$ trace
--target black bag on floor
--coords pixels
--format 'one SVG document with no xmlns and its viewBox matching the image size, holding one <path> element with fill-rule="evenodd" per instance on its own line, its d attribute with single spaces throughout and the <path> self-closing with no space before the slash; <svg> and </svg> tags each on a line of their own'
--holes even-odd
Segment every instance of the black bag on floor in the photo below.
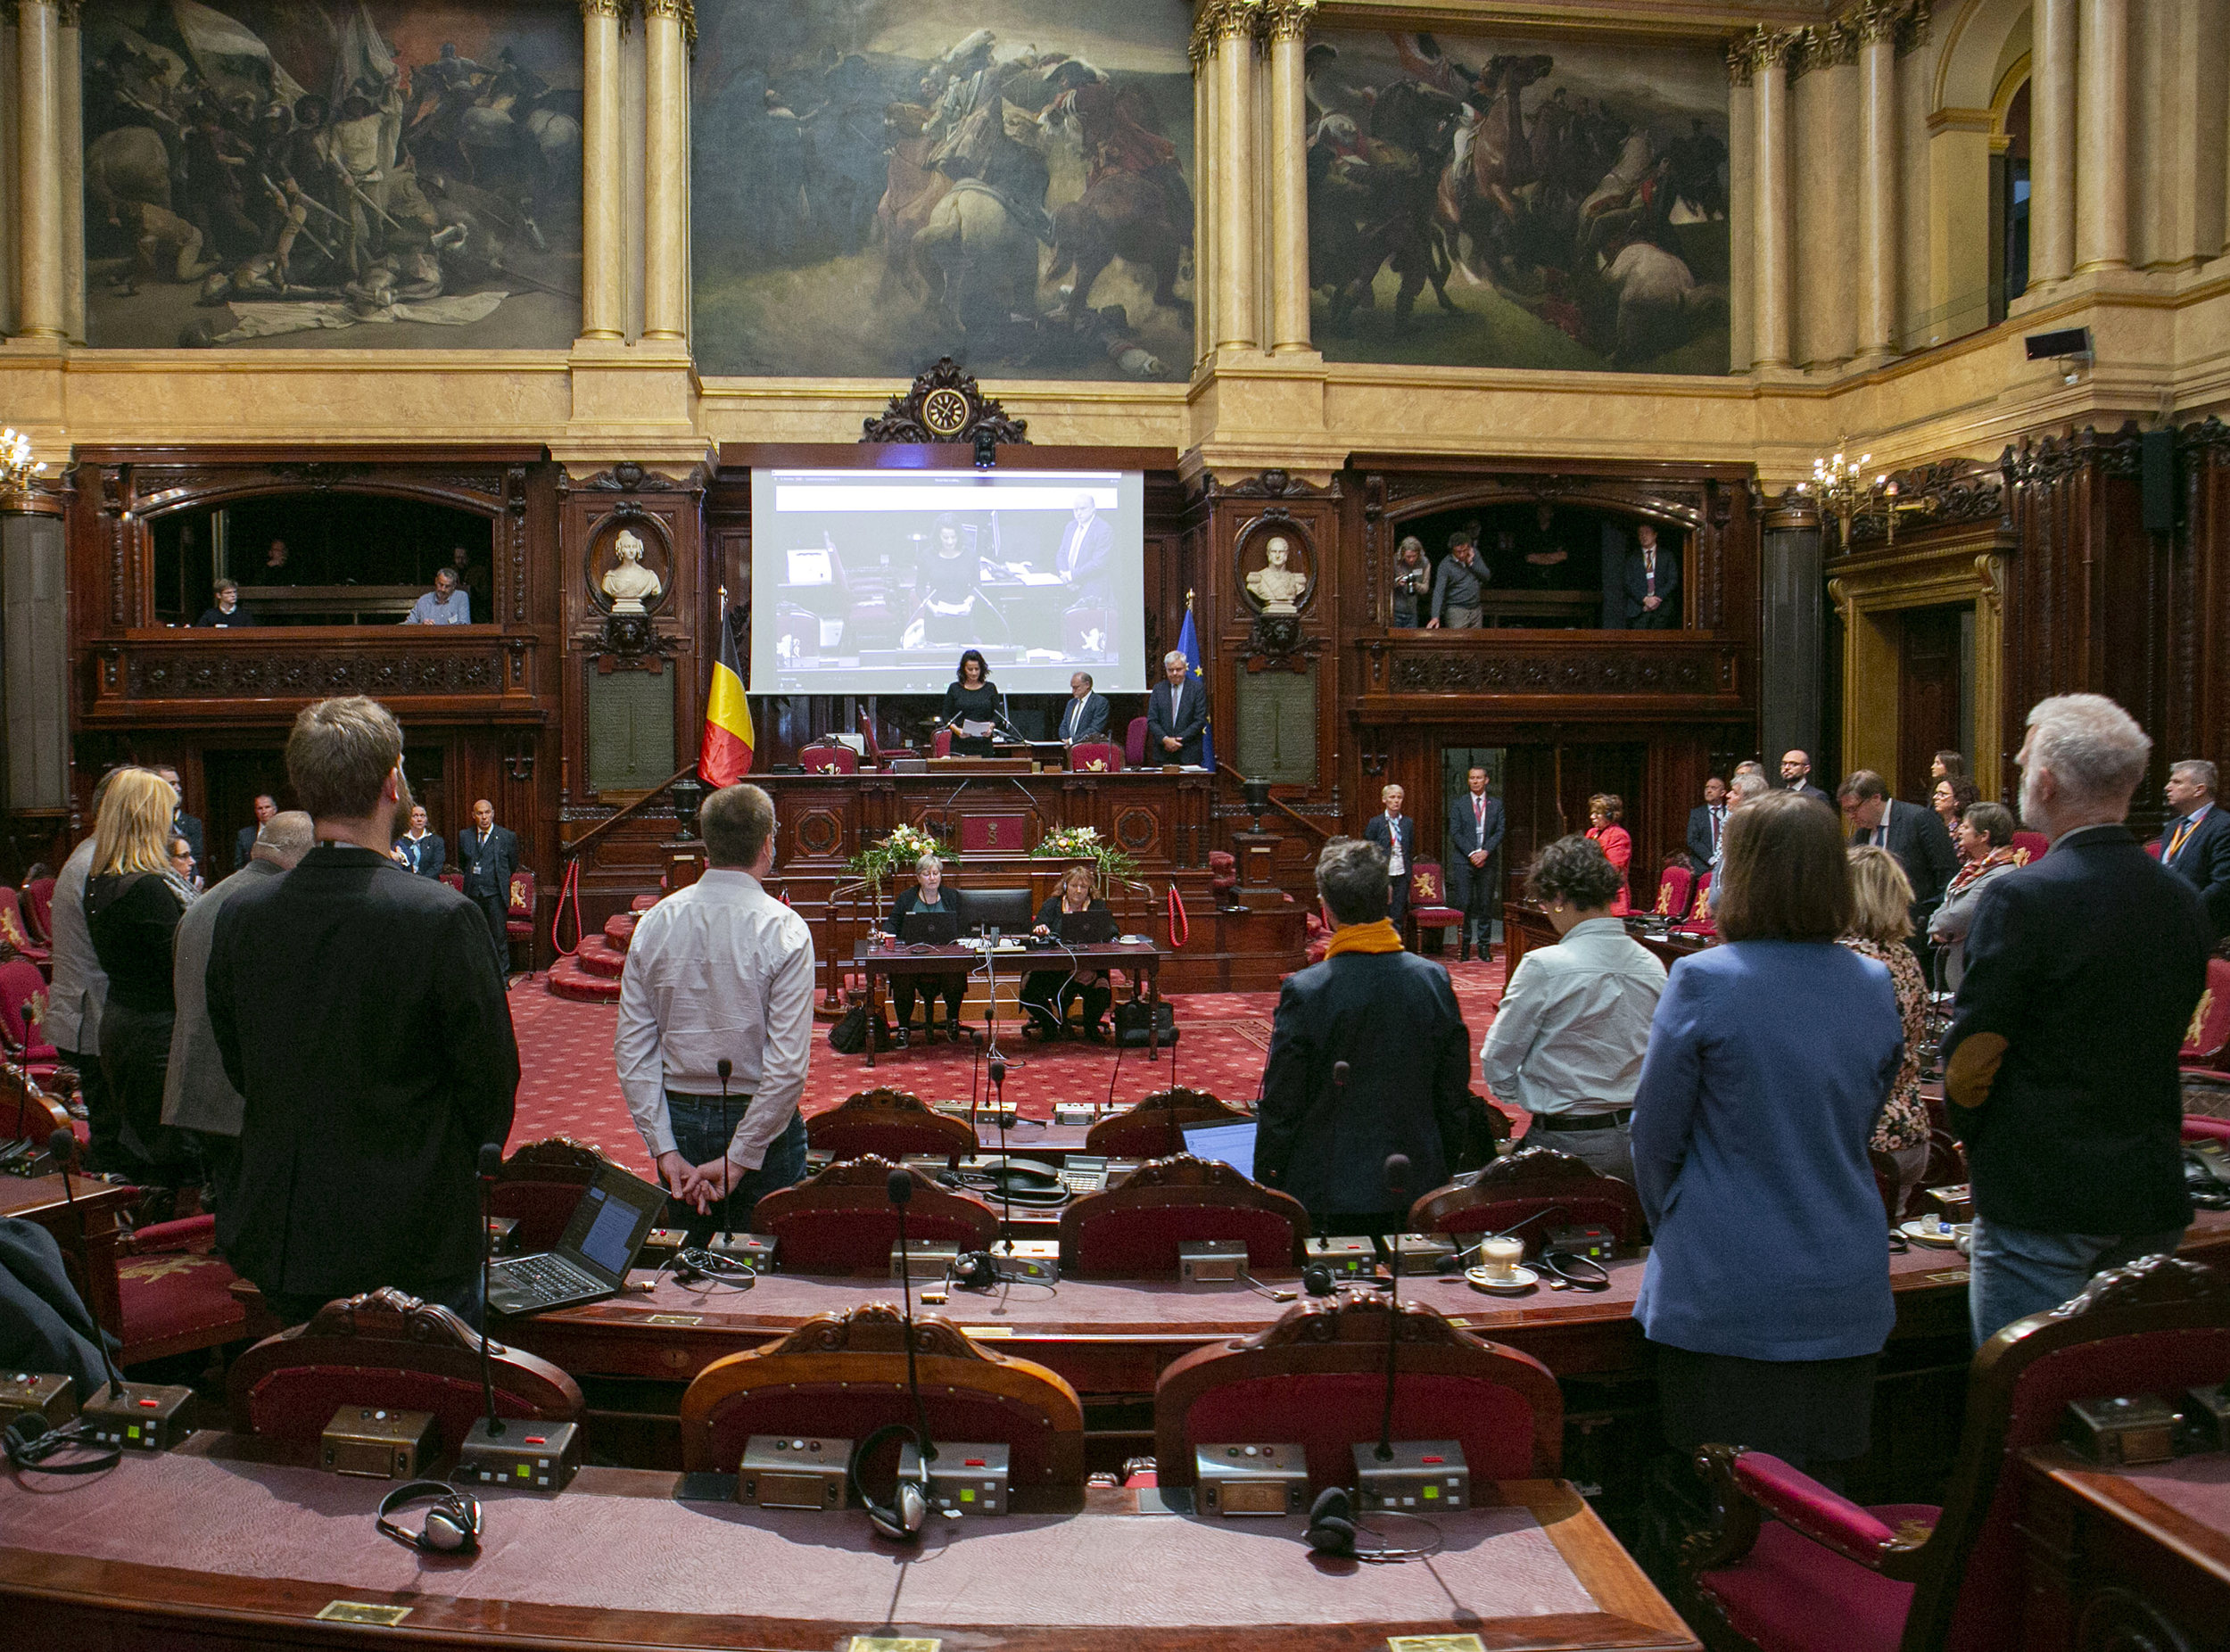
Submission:
<svg viewBox="0 0 2230 1652">
<path fill-rule="evenodd" d="M 860 1053 L 866 1049 L 870 1026 L 870 1007 L 863 1001 L 852 1006 L 828 1033 L 828 1043 L 835 1052 L 847 1055 Z M 891 1035 L 888 1024 L 878 1012 L 871 1020 L 878 1052 L 891 1048 Z"/>
<path fill-rule="evenodd" d="M 1115 1005 L 1113 1015 L 1118 1045 L 1129 1048 L 1147 1048 L 1151 1040 L 1147 1002 L 1136 999 Z M 1173 1006 L 1164 999 L 1152 1004 L 1153 1028 L 1159 1030 L 1151 1041 L 1161 1046 L 1175 1045 L 1179 1037 L 1174 1020 Z"/>
</svg>

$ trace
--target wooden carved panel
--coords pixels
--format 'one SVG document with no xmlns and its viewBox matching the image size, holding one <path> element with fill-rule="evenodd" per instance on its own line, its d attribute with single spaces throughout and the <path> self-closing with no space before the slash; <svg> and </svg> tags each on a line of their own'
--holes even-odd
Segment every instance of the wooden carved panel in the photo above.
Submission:
<svg viewBox="0 0 2230 1652">
<path fill-rule="evenodd" d="M 796 829 L 796 840 L 800 850 L 809 855 L 820 857 L 832 856 L 839 852 L 844 838 L 844 823 L 838 814 L 824 809 L 815 809 L 806 813 L 798 820 Z"/>
<path fill-rule="evenodd" d="M 1389 690 L 1396 694 L 1426 693 L 1720 695 L 1734 691 L 1732 656 L 1706 649 L 1663 652 L 1614 646 L 1517 654 L 1488 648 L 1392 649 Z"/>
<path fill-rule="evenodd" d="M 211 698 L 310 698 L 335 695 L 367 694 L 384 698 L 399 696 L 502 693 L 507 677 L 501 648 L 491 640 L 478 646 L 443 649 L 408 648 L 376 651 L 358 647 L 348 651 L 197 647 L 192 650 L 136 648 L 128 644 L 121 648 L 123 698 L 136 700 Z"/>
</svg>

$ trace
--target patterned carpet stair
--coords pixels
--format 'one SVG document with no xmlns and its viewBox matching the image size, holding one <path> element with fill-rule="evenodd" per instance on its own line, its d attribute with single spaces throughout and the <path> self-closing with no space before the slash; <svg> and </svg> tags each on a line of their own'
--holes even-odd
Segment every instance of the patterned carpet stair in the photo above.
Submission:
<svg viewBox="0 0 2230 1652">
<path fill-rule="evenodd" d="M 658 896 L 636 896 L 630 910 L 614 914 L 606 921 L 601 936 L 585 936 L 574 957 L 558 959 L 546 976 L 546 991 L 559 998 L 580 1003 L 616 1004 L 625 952 L 640 913 L 657 903 Z"/>
<path fill-rule="evenodd" d="M 596 972 L 577 958 L 558 958 L 546 974 L 547 993 L 558 998 L 585 1004 L 616 1004 L 620 995 L 620 981 L 617 968 L 609 976 Z"/>
</svg>

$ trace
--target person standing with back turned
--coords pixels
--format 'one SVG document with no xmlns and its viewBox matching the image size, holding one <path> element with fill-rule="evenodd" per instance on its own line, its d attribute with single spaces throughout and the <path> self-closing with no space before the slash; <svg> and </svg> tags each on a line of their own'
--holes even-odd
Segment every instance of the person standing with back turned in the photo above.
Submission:
<svg viewBox="0 0 2230 1652">
<path fill-rule="evenodd" d="M 512 1122 L 520 1062 L 507 998 L 474 904 L 437 880 L 416 878 L 389 858 L 397 823 L 409 807 L 400 728 L 386 709 L 367 696 L 315 701 L 298 715 L 285 754 L 293 791 L 312 818 L 317 844 L 291 872 L 242 891 L 219 912 L 207 975 L 209 1019 L 228 1080 L 243 1098 L 236 1195 L 219 1209 L 219 1243 L 237 1272 L 254 1282 L 283 1324 L 301 1324 L 329 1301 L 391 1284 L 481 1324 L 483 1247 L 476 1168 L 482 1145 L 506 1142 Z"/>
</svg>

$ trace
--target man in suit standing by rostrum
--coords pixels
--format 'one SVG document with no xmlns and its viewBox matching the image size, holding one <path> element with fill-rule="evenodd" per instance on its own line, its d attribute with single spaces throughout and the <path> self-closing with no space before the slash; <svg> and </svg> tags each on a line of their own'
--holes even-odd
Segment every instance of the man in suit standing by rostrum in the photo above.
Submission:
<svg viewBox="0 0 2230 1652">
<path fill-rule="evenodd" d="M 1832 810 L 1836 804 L 1825 791 L 1810 782 L 1811 766 L 1808 753 L 1793 749 L 1785 753 L 1780 764 L 1783 789 L 1795 791 Z"/>
<path fill-rule="evenodd" d="M 1686 834 L 1686 848 L 1697 873 L 1716 870 L 1727 814 L 1727 785 L 1720 778 L 1714 776 L 1706 779 L 1703 803 L 1691 810 Z"/>
<path fill-rule="evenodd" d="M 1202 752 L 1202 733 L 1207 724 L 1207 704 L 1203 686 L 1191 676 L 1189 662 L 1181 651 L 1172 650 L 1164 656 L 1165 681 L 1156 684 L 1149 698 L 1145 760 L 1150 766 L 1168 764 L 1199 765 Z"/>
<path fill-rule="evenodd" d="M 1965 945 L 1965 971 L 1943 1049 L 1954 1128 L 1966 1144 L 1977 1216 L 1971 1247 L 1970 1316 L 1978 1346 L 2011 1322 L 2072 1299 L 2097 1272 L 2176 1249 L 2193 1212 L 2182 1166 L 2178 1049 L 2205 984 L 2208 926 L 2198 896 L 2185 880 L 2149 860 L 2125 824 L 2130 799 L 2145 770 L 2152 741 L 2121 707 L 2102 696 L 2077 693 L 2041 701 L 2031 712 L 2022 751 L 2021 818 L 2052 841 L 2049 855 L 1983 883 Z"/>
<path fill-rule="evenodd" d="M 275 797 L 269 794 L 258 794 L 252 804 L 254 819 L 252 823 L 243 827 L 236 835 L 234 871 L 244 870 L 250 863 L 259 832 L 278 812 Z"/>
<path fill-rule="evenodd" d="M 1090 674 L 1080 671 L 1071 674 L 1072 698 L 1063 706 L 1058 736 L 1067 745 L 1106 737 L 1109 727 L 1109 707 L 1105 698 L 1094 691 L 1094 680 Z"/>
<path fill-rule="evenodd" d="M 483 1232 L 475 1170 L 482 1145 L 506 1142 L 511 1125 L 520 1064 L 503 979 L 484 949 L 483 920 L 471 903 L 438 880 L 413 878 L 389 858 L 396 823 L 409 802 L 399 725 L 374 699 L 354 697 L 314 702 L 298 716 L 285 752 L 292 789 L 312 817 L 317 844 L 293 871 L 235 896 L 219 914 L 207 977 L 209 1016 L 228 1081 L 244 1098 L 236 1196 L 219 1210 L 219 1244 L 235 1270 L 257 1284 L 283 1324 L 301 1324 L 329 1301 L 391 1284 L 481 1323 Z"/>
<path fill-rule="evenodd" d="M 1475 765 L 1467 771 L 1466 792 L 1450 803 L 1445 834 L 1449 850 L 1449 891 L 1452 905 L 1466 914 L 1459 942 L 1459 962 L 1468 961 L 1475 940 L 1479 957 L 1483 961 L 1491 955 L 1495 858 L 1505 834 L 1504 809 L 1499 801 L 1487 794 L 1487 771 Z"/>
<path fill-rule="evenodd" d="M 2217 803 L 2218 770 L 2213 763 L 2192 758 L 2174 764 L 2164 792 L 2173 817 L 2165 823 L 2160 838 L 2160 862 L 2198 889 L 2216 940 L 2230 935 L 2230 817 Z"/>
<path fill-rule="evenodd" d="M 1404 789 L 1396 783 L 1382 788 L 1383 814 L 1370 817 L 1365 823 L 1364 838 L 1387 853 L 1391 883 L 1388 915 L 1397 932 L 1403 932 L 1410 903 L 1409 875 L 1415 864 L 1415 822 L 1403 813 L 1406 797 Z"/>
<path fill-rule="evenodd" d="M 459 834 L 457 857 L 466 895 L 483 911 L 500 971 L 508 975 L 509 961 L 508 929 L 510 879 L 519 865 L 520 852 L 516 837 L 508 829 L 496 824 L 492 805 L 483 797 L 473 805 L 473 827 Z"/>
<path fill-rule="evenodd" d="M 1850 827 L 1852 845 L 1872 845 L 1887 848 L 1904 870 L 1914 892 L 1910 913 L 1915 932 L 1911 944 L 1926 971 L 1931 958 L 1926 940 L 1928 923 L 1958 866 L 1957 855 L 1943 821 L 1928 806 L 1890 800 L 1883 776 L 1862 769 L 1849 775 L 1838 793 Z"/>
<path fill-rule="evenodd" d="M 1680 559 L 1677 551 L 1666 551 L 1658 547 L 1656 525 L 1643 522 L 1637 532 L 1640 548 L 1625 564 L 1626 623 L 1630 629 L 1678 629 L 1681 622 Z"/>
<path fill-rule="evenodd" d="M 1110 525 L 1096 516 L 1096 503 L 1091 492 L 1078 492 L 1073 501 L 1071 521 L 1064 528 L 1054 558 L 1055 573 L 1070 586 L 1072 607 L 1103 607 L 1111 605 L 1109 570 L 1113 553 L 1113 536 Z"/>
</svg>

